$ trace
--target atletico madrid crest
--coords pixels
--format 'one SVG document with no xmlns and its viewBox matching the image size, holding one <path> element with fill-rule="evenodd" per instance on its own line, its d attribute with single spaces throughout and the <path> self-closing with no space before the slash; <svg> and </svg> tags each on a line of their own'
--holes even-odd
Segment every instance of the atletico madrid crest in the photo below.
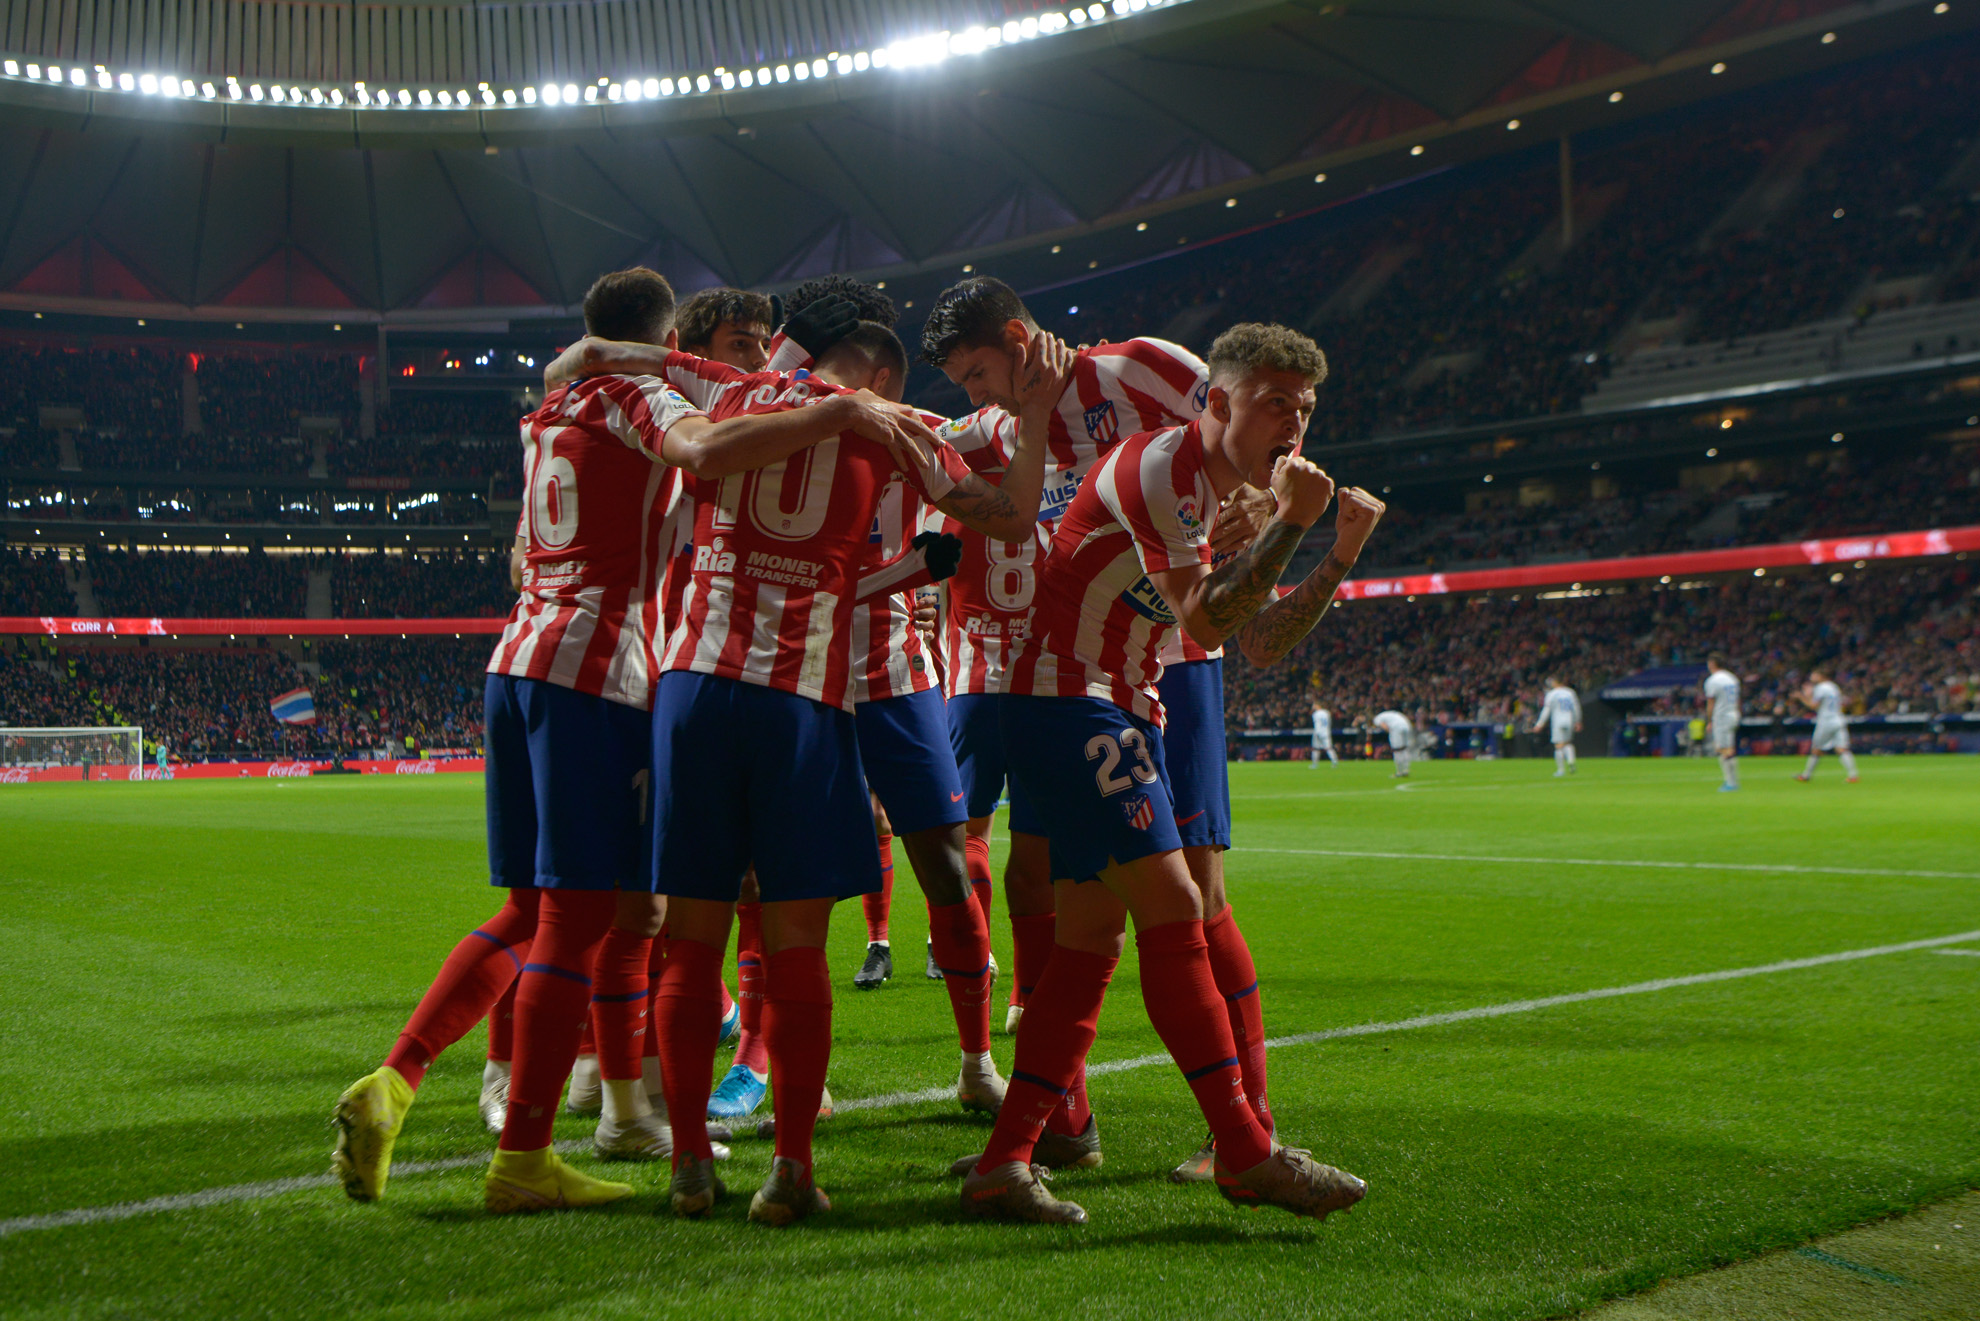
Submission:
<svg viewBox="0 0 1980 1321">
<path fill-rule="evenodd" d="M 1137 794 L 1123 802 L 1122 806 L 1127 823 L 1131 829 L 1145 831 L 1152 827 L 1153 819 L 1153 807 L 1146 794 Z"/>
</svg>

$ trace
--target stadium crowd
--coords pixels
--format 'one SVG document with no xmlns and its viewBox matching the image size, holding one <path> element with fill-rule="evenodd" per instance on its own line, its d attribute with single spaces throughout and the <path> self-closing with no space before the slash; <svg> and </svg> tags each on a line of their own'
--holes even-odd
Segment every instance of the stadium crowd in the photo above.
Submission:
<svg viewBox="0 0 1980 1321">
<path fill-rule="evenodd" d="M 1603 684 L 1652 667 L 1703 662 L 1708 650 L 1726 653 L 1742 679 L 1745 710 L 1752 715 L 1784 714 L 1811 666 L 1821 663 L 1845 689 L 1853 714 L 1980 712 L 1980 578 L 1967 563 L 1879 569 L 1834 581 L 1815 575 L 1730 580 L 1689 589 L 1640 583 L 1585 597 L 1566 593 L 1424 598 L 1336 604 L 1320 627 L 1276 668 L 1261 672 L 1234 655 L 1226 660 L 1226 711 L 1229 730 L 1304 728 L 1315 696 L 1334 710 L 1339 727 L 1388 707 L 1403 710 L 1419 722 L 1505 721 L 1534 709 L 1546 676 L 1555 674 L 1591 697 Z M 1653 710 L 1688 714 L 1697 708 L 1695 693 L 1662 698 Z"/>
<path fill-rule="evenodd" d="M 475 748 L 480 740 L 482 676 L 489 644 L 485 638 L 331 640 L 298 653 L 265 648 L 53 646 L 42 639 L 23 640 L 11 650 L 0 646 L 0 718 L 9 724 L 46 726 L 124 724 L 141 726 L 148 746 L 164 740 L 170 756 L 187 761 L 416 754 L 428 748 Z M 313 725 L 287 725 L 274 720 L 268 703 L 296 687 L 311 689 L 317 716 Z"/>
<path fill-rule="evenodd" d="M 1328 351 L 1333 371 L 1313 437 L 1324 443 L 1395 432 L 1566 412 L 1606 374 L 1608 346 L 1632 319 L 1689 316 L 1688 340 L 1712 341 L 1857 310 L 1846 303 L 1866 281 L 1953 267 L 1941 298 L 1980 295 L 1980 208 L 1968 192 L 1941 185 L 1980 129 L 1980 47 L 1970 39 L 1814 83 L 1757 94 L 1733 116 L 1716 109 L 1583 149 L 1576 161 L 1577 239 L 1564 256 L 1557 249 L 1558 178 L 1551 158 L 1404 190 L 1382 213 L 1338 224 L 1325 215 L 1076 285 L 1063 292 L 1073 310 L 1057 325 L 1073 341 L 1094 342 L 1131 333 L 1167 334 L 1198 350 L 1225 324 L 1252 317 L 1311 328 Z M 1767 166 L 1808 134 L 1828 143 L 1784 211 L 1701 240 Z"/>
</svg>

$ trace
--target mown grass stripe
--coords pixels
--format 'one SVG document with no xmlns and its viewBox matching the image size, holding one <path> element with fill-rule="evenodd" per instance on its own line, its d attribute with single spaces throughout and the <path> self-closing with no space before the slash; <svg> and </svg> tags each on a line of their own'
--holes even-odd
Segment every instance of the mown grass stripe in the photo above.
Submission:
<svg viewBox="0 0 1980 1321">
<path fill-rule="evenodd" d="M 1957 934 L 1832 953 L 1741 968 L 1680 976 L 1383 1022 L 1364 1024 L 1267 1039 L 1268 1050 L 1354 1037 L 1398 1032 L 1531 1012 L 1547 1008 L 1774 974 L 1980 940 L 1980 929 Z M 143 1215 L 273 1197 L 337 1185 L 334 1176 L 315 1175 L 235 1185 L 118 1204 L 0 1220 L 0 1238 L 17 1233 L 124 1220 Z M 953 1087 L 938 1087 L 839 1101 L 837 1112 L 889 1109 L 954 1099 Z M 1090 1064 L 1088 1076 L 1114 1074 L 1172 1063 L 1164 1052 Z M 463 1169 L 486 1163 L 486 1154 L 395 1166 L 394 1177 Z M 580 1140 L 557 1143 L 559 1150 L 573 1150 L 585 1144 Z"/>
</svg>

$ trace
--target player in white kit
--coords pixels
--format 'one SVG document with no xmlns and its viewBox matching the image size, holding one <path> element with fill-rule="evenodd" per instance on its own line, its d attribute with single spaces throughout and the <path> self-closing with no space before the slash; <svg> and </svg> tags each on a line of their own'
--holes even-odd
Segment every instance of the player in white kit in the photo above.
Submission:
<svg viewBox="0 0 1980 1321">
<path fill-rule="evenodd" d="M 1822 752 L 1833 751 L 1838 754 L 1849 783 L 1858 781 L 1857 765 L 1850 747 L 1847 723 L 1842 710 L 1842 695 L 1838 686 L 1822 669 L 1811 670 L 1809 678 L 1796 696 L 1815 713 L 1815 729 L 1806 765 L 1796 779 L 1805 782 L 1812 780 Z"/>
<path fill-rule="evenodd" d="M 1316 768 L 1323 754 L 1331 764 L 1338 765 L 1338 757 L 1333 745 L 1331 734 L 1331 711 L 1317 700 L 1312 707 L 1312 730 L 1309 769 Z"/>
<path fill-rule="evenodd" d="M 1373 717 L 1372 725 L 1387 732 L 1395 768 L 1392 778 L 1407 778 L 1411 764 L 1415 730 L 1409 719 L 1397 710 L 1386 710 Z"/>
<path fill-rule="evenodd" d="M 1556 766 L 1555 777 L 1563 777 L 1575 769 L 1577 759 L 1572 737 L 1583 729 L 1581 704 L 1574 690 L 1561 683 L 1558 678 L 1550 676 L 1538 717 L 1533 728 L 1534 733 L 1550 726 Z"/>
<path fill-rule="evenodd" d="M 1708 657 L 1708 674 L 1703 684 L 1703 693 L 1708 709 L 1707 715 L 1709 746 L 1719 759 L 1723 777 L 1720 792 L 1736 791 L 1739 787 L 1737 757 L 1737 740 L 1740 718 L 1740 682 L 1727 668 L 1722 656 L 1713 654 Z"/>
</svg>

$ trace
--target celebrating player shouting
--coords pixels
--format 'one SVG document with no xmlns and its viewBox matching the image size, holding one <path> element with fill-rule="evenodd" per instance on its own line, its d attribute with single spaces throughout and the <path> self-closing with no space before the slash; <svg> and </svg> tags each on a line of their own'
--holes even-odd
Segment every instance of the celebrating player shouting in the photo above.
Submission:
<svg viewBox="0 0 1980 1321">
<path fill-rule="evenodd" d="M 902 479 L 933 504 L 986 534 L 1007 537 L 1027 531 L 1035 517 L 1043 464 L 1043 408 L 1029 409 L 1003 489 L 987 484 L 923 428 L 929 448 L 910 460 L 851 432 L 754 474 L 697 486 L 693 565 L 680 620 L 666 644 L 654 718 L 654 884 L 671 898 L 671 941 L 657 1005 L 667 1096 L 676 1126 L 672 1203 L 678 1214 L 699 1215 L 723 1194 L 701 1118 L 709 1096 L 719 1008 L 719 972 L 742 873 L 753 861 L 764 901 L 765 997 L 763 1028 L 775 1077 L 776 1158 L 749 1211 L 752 1219 L 780 1226 L 830 1206 L 813 1178 L 811 1141 L 830 1052 L 831 989 L 824 948 L 833 903 L 879 886 L 871 813 L 853 720 L 852 615 L 873 523 L 889 482 Z M 813 377 L 758 374 L 725 396 L 726 406 L 744 414 L 815 411 L 887 369 L 896 383 L 905 375 L 905 353 L 890 330 L 868 322 L 819 360 Z M 1043 336 L 1027 363 L 1023 400 L 1056 400 L 1069 352 Z"/>
<path fill-rule="evenodd" d="M 1000 545 L 966 538 L 962 567 L 947 586 L 949 626 L 944 635 L 951 735 L 971 805 L 971 875 L 988 884 L 990 815 L 1008 767 L 996 705 L 1006 689 L 1008 650 L 1030 623 L 1036 571 L 1054 526 L 1093 464 L 1128 435 L 1190 422 L 1202 414 L 1208 391 L 1205 365 L 1185 348 L 1149 337 L 1082 348 L 1051 417 L 1047 478 L 1038 531 L 1030 538 Z M 1179 747 L 1170 780 L 1188 867 L 1206 898 L 1212 968 L 1260 1106 L 1264 1099 L 1262 1018 L 1250 952 L 1224 898 L 1220 852 L 1229 847 L 1228 772 L 1224 753 L 1221 654 L 1174 633 L 1160 693 Z M 1011 381 L 1037 324 L 1015 291 L 994 278 L 975 276 L 941 293 L 922 334 L 923 357 L 963 388 L 979 410 L 942 431 L 978 470 L 996 467 L 1014 429 Z M 1015 785 L 1011 797 L 1011 850 L 1005 878 L 1015 950 L 1012 1027 L 1051 954 L 1054 904 L 1042 825 Z M 1099 1140 L 1081 1075 L 1074 1080 L 1035 1154 L 1047 1166 L 1098 1164 Z M 1211 542 L 1216 554 L 1239 549 L 1266 516 L 1239 499 L 1246 492 L 1269 509 L 1271 501 L 1247 487 L 1233 493 Z"/>
<path fill-rule="evenodd" d="M 1154 687 L 1162 641 L 1178 622 L 1205 648 L 1216 648 L 1259 615 L 1291 553 L 1334 496 L 1332 480 L 1296 454 L 1327 366 L 1313 342 L 1283 328 L 1243 324 L 1223 334 L 1212 348 L 1204 416 L 1196 424 L 1134 435 L 1094 467 L 1060 523 L 1039 578 L 1035 634 L 1018 646 L 1002 716 L 1006 754 L 1018 782 L 1047 830 L 1058 892 L 1057 945 L 1019 1026 L 1017 1064 L 992 1140 L 963 1183 L 965 1214 L 1050 1222 L 1084 1222 L 1084 1210 L 1047 1193 L 1029 1162 L 1038 1133 L 1080 1071 L 1131 915 L 1137 932 L 1143 995 L 1152 1022 L 1196 1095 L 1216 1141 L 1216 1186 L 1231 1201 L 1319 1216 L 1353 1203 L 1366 1191 L 1361 1180 L 1277 1144 L 1246 1097 L 1231 1028 L 1210 967 L 1203 892 L 1189 874 L 1162 765 L 1161 706 Z M 1358 493 L 1342 502 L 1336 551 L 1310 581 L 1270 609 L 1258 642 L 1266 653 L 1310 627 L 1338 583 L 1336 559 L 1352 560 L 1379 515 L 1380 503 Z M 1277 511 L 1253 544 L 1213 571 L 1210 541 L 1221 500 L 1248 481 L 1271 489 Z"/>
</svg>

